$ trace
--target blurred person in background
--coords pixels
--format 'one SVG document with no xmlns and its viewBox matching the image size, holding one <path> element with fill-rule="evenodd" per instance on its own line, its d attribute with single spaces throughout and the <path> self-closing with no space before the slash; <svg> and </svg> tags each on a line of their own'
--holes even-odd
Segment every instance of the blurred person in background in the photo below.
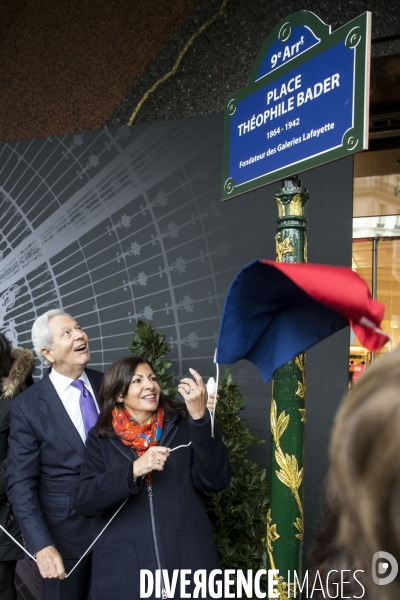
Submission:
<svg viewBox="0 0 400 600">
<path fill-rule="evenodd" d="M 389 353 L 367 368 L 342 403 L 336 416 L 330 446 L 331 468 L 331 479 L 338 511 L 338 544 L 343 548 L 356 568 L 364 569 L 366 581 L 366 597 L 376 600 L 397 600 L 400 596 L 400 576 L 391 577 L 400 561 L 400 348 Z M 391 558 L 384 561 L 377 560 L 377 553 L 382 551 L 390 554 Z"/>
<path fill-rule="evenodd" d="M 10 426 L 9 408 L 14 397 L 34 383 L 32 376 L 34 364 L 34 356 L 32 351 L 18 347 L 13 350 L 8 339 L 0 332 L 0 525 L 5 528 L 7 532 L 23 544 L 20 529 L 12 511 L 12 507 L 6 495 L 7 480 L 6 475 L 6 469 L 8 461 L 8 441 Z M 14 577 L 17 560 L 24 558 L 24 552 L 0 529 L 0 600 L 17 600 L 14 582 Z"/>
<path fill-rule="evenodd" d="M 338 598 L 343 589 L 343 597 L 353 598 L 362 597 L 365 588 L 365 578 L 364 573 L 357 571 L 355 580 L 353 573 L 361 567 L 354 564 L 343 547 L 337 540 L 339 524 L 339 515 L 338 504 L 331 482 L 329 472 L 324 483 L 322 507 L 317 522 L 317 531 L 315 535 L 313 544 L 308 554 L 308 561 L 310 565 L 310 575 L 308 581 L 309 592 L 313 591 L 311 597 L 315 600 L 321 600 L 327 597 Z M 324 589 L 319 589 L 319 581 L 323 583 Z M 344 578 L 340 573 L 345 573 Z"/>
</svg>

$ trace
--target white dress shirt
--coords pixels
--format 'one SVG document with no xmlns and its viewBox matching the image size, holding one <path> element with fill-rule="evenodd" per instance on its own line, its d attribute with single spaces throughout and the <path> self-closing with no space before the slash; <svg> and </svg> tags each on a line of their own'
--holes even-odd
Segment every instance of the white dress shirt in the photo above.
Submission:
<svg viewBox="0 0 400 600">
<path fill-rule="evenodd" d="M 76 428 L 84 443 L 86 439 L 84 424 L 79 402 L 80 396 L 80 390 L 72 386 L 71 384 L 74 380 L 59 373 L 55 370 L 51 369 L 49 376 L 69 416 Z M 99 408 L 92 388 L 86 373 L 84 370 L 78 379 L 82 380 L 88 390 L 92 395 L 94 399 L 97 411 L 99 414 Z"/>
</svg>

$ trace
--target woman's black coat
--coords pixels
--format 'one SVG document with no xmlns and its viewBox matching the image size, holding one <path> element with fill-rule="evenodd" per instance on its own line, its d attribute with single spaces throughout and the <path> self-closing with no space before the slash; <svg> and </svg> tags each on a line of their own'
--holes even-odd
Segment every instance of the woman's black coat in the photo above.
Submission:
<svg viewBox="0 0 400 600">
<path fill-rule="evenodd" d="M 165 413 L 165 420 L 160 445 L 174 449 L 181 445 L 192 444 L 171 452 L 162 472 L 153 471 L 152 484 L 156 541 L 159 553 L 159 561 L 157 561 L 152 528 L 150 501 L 145 478 L 133 480 L 133 462 L 138 456 L 118 438 L 99 438 L 95 429 L 90 431 L 87 443 L 86 459 L 82 466 L 80 479 L 71 492 L 71 504 L 81 515 L 97 518 L 96 529 L 99 533 L 125 499 L 130 498 L 93 547 L 93 570 L 91 600 L 132 600 L 140 597 L 140 569 L 146 569 L 154 572 L 159 568 L 168 570 L 172 574 L 173 569 L 210 570 L 220 568 L 211 526 L 202 498 L 202 491 L 221 491 L 229 485 L 231 477 L 228 452 L 222 440 L 219 428 L 215 425 L 215 437 L 211 438 L 211 423 L 208 410 L 202 419 L 183 418 L 177 413 Z M 178 587 L 175 598 L 180 597 Z"/>
<path fill-rule="evenodd" d="M 18 347 L 12 350 L 13 363 L 7 377 L 3 378 L 0 389 L 0 524 L 14 537 L 22 544 L 23 540 L 17 523 L 12 513 L 12 508 L 7 500 L 6 493 L 7 482 L 6 473 L 8 449 L 8 440 L 10 423 L 9 414 L 9 407 L 12 399 L 33 383 L 32 374 L 34 359 L 33 353 L 29 350 Z M 25 553 L 0 529 L 0 561 L 6 561 L 22 559 Z"/>
</svg>

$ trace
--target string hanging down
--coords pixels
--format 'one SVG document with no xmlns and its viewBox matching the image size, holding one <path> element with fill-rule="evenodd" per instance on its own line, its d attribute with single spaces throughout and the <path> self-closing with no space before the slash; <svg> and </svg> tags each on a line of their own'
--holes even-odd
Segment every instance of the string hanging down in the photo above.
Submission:
<svg viewBox="0 0 400 600">
<path fill-rule="evenodd" d="M 215 415 L 217 400 L 217 394 L 219 382 L 219 365 L 217 361 L 217 348 L 214 353 L 214 359 L 213 361 L 216 366 L 216 382 L 212 376 L 207 383 L 207 389 L 208 395 L 214 394 L 214 403 L 213 410 L 209 409 L 211 420 L 211 436 L 214 437 L 214 431 Z"/>
<path fill-rule="evenodd" d="M 0 529 L 26 553 L 30 558 L 36 562 L 37 562 L 35 557 L 26 550 L 10 533 L 1 525 L 0 524 Z"/>
<path fill-rule="evenodd" d="M 65 578 L 69 577 L 83 559 L 90 551 L 96 542 L 100 537 L 112 521 L 124 506 L 128 499 L 127 497 L 125 500 L 117 510 L 95 539 L 87 549 L 72 569 L 66 576 Z M 36 557 L 28 552 L 13 536 L 6 531 L 4 527 L 0 525 L 0 529 L 18 545 L 29 557 L 37 563 Z"/>
<path fill-rule="evenodd" d="M 66 578 L 70 576 L 80 563 L 83 559 L 90 551 L 94 545 L 108 527 L 113 520 L 121 510 L 128 500 L 130 498 L 126 498 L 113 515 L 94 540 L 68 574 L 66 574 Z M 37 563 L 37 558 L 33 555 L 23 546 L 0 524 L 0 529 L 13 541 L 33 560 Z M 170 453 L 176 450 L 182 448 L 191 446 L 191 441 L 185 445 L 181 445 L 172 449 L 170 449 Z"/>
</svg>

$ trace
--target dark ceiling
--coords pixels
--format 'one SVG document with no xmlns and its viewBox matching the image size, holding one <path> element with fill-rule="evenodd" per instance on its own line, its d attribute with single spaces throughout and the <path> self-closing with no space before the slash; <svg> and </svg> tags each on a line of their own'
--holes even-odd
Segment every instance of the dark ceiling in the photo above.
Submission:
<svg viewBox="0 0 400 600">
<path fill-rule="evenodd" d="M 134 2 L 123 0 L 2 0 L 0 7 L 0 115 L 0 142 L 8 142 L 129 124 L 133 111 L 141 100 L 145 99 L 135 118 L 135 123 L 177 118 L 222 111 L 225 97 L 246 84 L 247 76 L 268 33 L 284 16 L 301 9 L 311 10 L 335 29 L 366 10 L 372 10 L 373 57 L 400 54 L 400 13 L 397 0 L 331 2 L 310 0 L 299 1 L 259 0 L 140 0 Z M 395 88 L 400 73 L 394 73 L 392 64 L 382 61 L 372 80 L 378 82 L 375 95 L 390 89 L 382 81 L 386 68 Z M 175 65 L 177 69 L 172 76 L 167 75 Z"/>
</svg>

